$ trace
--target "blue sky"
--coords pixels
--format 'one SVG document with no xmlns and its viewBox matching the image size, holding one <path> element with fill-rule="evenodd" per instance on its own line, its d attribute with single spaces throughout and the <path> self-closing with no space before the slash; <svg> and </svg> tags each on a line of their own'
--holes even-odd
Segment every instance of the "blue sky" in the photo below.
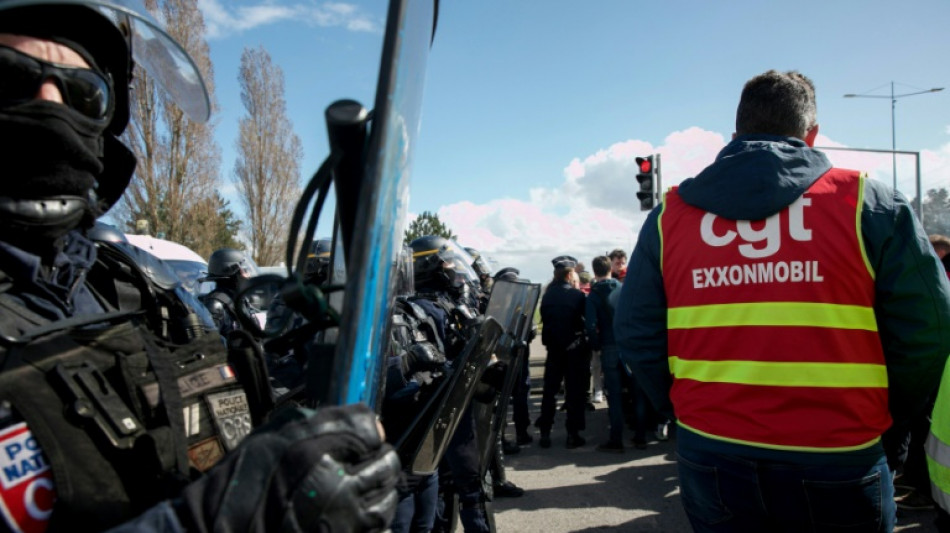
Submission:
<svg viewBox="0 0 950 533">
<path fill-rule="evenodd" d="M 745 80 L 770 68 L 801 71 L 815 81 L 821 130 L 818 145 L 884 149 L 891 147 L 891 106 L 888 98 L 842 98 L 847 93 L 888 96 L 892 80 L 897 94 L 950 85 L 950 2 L 940 0 L 907 1 L 853 0 L 781 2 L 749 1 L 469 1 L 442 1 L 437 33 L 429 61 L 420 137 L 415 148 L 409 212 L 434 211 L 457 233 L 462 244 L 482 250 L 500 266 L 516 266 L 530 279 L 544 283 L 550 276 L 550 258 L 567 252 L 585 261 L 616 246 L 631 252 L 644 217 L 636 205 L 633 157 L 661 153 L 666 187 L 700 171 L 731 137 L 738 95 Z M 237 121 L 243 113 L 236 80 L 242 48 L 263 45 L 284 72 L 288 113 L 304 145 L 303 180 L 309 177 L 328 152 L 322 117 L 324 109 L 336 99 L 352 98 L 372 106 L 387 5 L 384 1 L 346 2 L 198 0 L 208 25 L 218 105 L 216 133 L 222 152 L 222 178 L 232 180 Z M 942 92 L 898 99 L 896 110 L 897 150 L 921 151 L 924 188 L 950 186 L 950 88 Z M 829 151 L 835 164 L 866 169 L 872 176 L 891 184 L 891 155 Z M 912 159 L 898 159 L 899 188 L 909 197 L 915 195 Z"/>
</svg>

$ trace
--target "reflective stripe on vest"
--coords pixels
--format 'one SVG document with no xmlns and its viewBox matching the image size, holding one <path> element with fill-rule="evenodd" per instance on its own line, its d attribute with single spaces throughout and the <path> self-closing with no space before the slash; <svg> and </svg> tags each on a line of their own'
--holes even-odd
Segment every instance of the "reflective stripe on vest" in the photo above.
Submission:
<svg viewBox="0 0 950 533">
<path fill-rule="evenodd" d="M 823 387 L 834 388 L 857 387 L 879 388 L 887 386 L 887 374 L 884 366 L 873 364 L 780 362 L 729 360 L 718 361 L 698 360 L 687 360 L 671 355 L 669 359 L 670 372 L 680 379 L 688 379 L 709 383 L 727 383 L 781 387 Z"/>
<path fill-rule="evenodd" d="M 666 196 L 658 223 L 661 239 L 661 266 L 668 305 L 667 317 L 669 362 L 673 379 L 672 398 L 677 416 L 683 426 L 711 438 L 768 448 L 808 451 L 842 451 L 874 445 L 891 422 L 887 406 L 887 375 L 874 312 L 874 274 L 864 253 L 860 224 L 864 177 L 853 171 L 831 169 L 785 210 L 761 221 L 730 221 L 684 203 L 675 187 Z"/>
<path fill-rule="evenodd" d="M 925 448 L 933 498 L 945 510 L 950 512 L 950 364 L 946 362 L 931 418 L 930 433 L 926 441 Z"/>
<path fill-rule="evenodd" d="M 877 332 L 876 320 L 872 308 L 860 306 L 797 302 L 758 302 L 739 304 L 715 304 L 700 306 L 689 306 L 669 309 L 667 328 L 672 329 L 686 329 L 708 327 L 739 326 L 802 326 L 829 327 L 843 329 L 860 329 Z"/>
</svg>

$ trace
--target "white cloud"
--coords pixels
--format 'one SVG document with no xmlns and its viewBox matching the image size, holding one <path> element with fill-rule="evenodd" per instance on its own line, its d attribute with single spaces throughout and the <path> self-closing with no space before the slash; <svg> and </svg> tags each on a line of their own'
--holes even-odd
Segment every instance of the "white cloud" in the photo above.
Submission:
<svg viewBox="0 0 950 533">
<path fill-rule="evenodd" d="M 223 4 L 220 0 L 198 0 L 198 6 L 204 15 L 208 39 L 219 38 L 258 27 L 288 20 L 297 21 L 320 27 L 340 27 L 357 32 L 381 32 L 381 25 L 370 15 L 361 11 L 357 6 L 351 4 L 328 2 L 321 4 L 280 4 L 273 2 L 264 2 L 254 5 L 236 6 Z"/>
<path fill-rule="evenodd" d="M 641 212 L 635 194 L 637 189 L 635 157 L 655 153 L 661 154 L 663 189 L 695 175 L 711 162 L 729 140 L 722 134 L 694 127 L 672 133 L 657 147 L 638 139 L 619 142 L 582 159 L 578 158 L 567 162 L 562 182 L 555 187 L 531 189 L 528 200 L 496 199 L 484 204 L 461 202 L 441 207 L 436 214 L 459 236 L 459 242 L 477 249 L 492 259 L 496 267 L 515 266 L 525 278 L 545 284 L 553 272 L 550 260 L 557 255 L 572 254 L 590 268 L 592 258 L 618 247 L 631 254 L 646 213 Z M 866 170 L 871 177 L 890 183 L 892 174 L 890 154 L 829 150 L 827 154 L 836 166 Z M 950 187 L 950 143 L 937 150 L 921 152 L 922 189 Z M 914 157 L 898 156 L 899 189 L 909 198 L 916 195 Z M 820 135 L 815 144 L 827 147 L 843 147 L 840 143 Z"/>
</svg>

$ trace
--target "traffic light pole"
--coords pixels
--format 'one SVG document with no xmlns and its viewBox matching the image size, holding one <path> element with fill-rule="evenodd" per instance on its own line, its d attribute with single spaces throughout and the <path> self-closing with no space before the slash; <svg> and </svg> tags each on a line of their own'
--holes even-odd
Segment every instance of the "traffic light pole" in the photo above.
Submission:
<svg viewBox="0 0 950 533">
<path fill-rule="evenodd" d="M 663 196 L 663 192 L 661 174 L 661 157 L 659 153 L 657 153 L 654 158 L 655 160 L 655 167 L 654 171 L 655 179 L 656 192 L 655 205 L 658 205 L 662 200 Z"/>
</svg>

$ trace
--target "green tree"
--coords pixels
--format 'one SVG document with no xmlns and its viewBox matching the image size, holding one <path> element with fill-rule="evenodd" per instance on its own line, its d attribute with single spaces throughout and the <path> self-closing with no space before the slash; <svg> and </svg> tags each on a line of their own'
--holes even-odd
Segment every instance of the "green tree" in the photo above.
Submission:
<svg viewBox="0 0 950 533">
<path fill-rule="evenodd" d="M 441 236 L 447 239 L 457 239 L 457 236 L 439 219 L 438 215 L 425 210 L 414 220 L 409 225 L 404 234 L 404 242 L 408 243 L 415 239 L 423 236 L 432 235 Z"/>
<path fill-rule="evenodd" d="M 938 234 L 950 236 L 950 192 L 945 188 L 927 190 L 922 206 L 924 222 L 924 228 L 927 234 Z"/>
<path fill-rule="evenodd" d="M 209 257 L 213 251 L 223 248 L 245 249 L 245 244 L 237 239 L 237 235 L 241 228 L 243 223 L 231 209 L 228 201 L 221 194 L 216 192 L 212 197 L 204 199 L 197 205 L 196 210 L 200 210 L 201 219 L 207 221 L 202 241 L 189 246 L 204 257 Z"/>
</svg>

